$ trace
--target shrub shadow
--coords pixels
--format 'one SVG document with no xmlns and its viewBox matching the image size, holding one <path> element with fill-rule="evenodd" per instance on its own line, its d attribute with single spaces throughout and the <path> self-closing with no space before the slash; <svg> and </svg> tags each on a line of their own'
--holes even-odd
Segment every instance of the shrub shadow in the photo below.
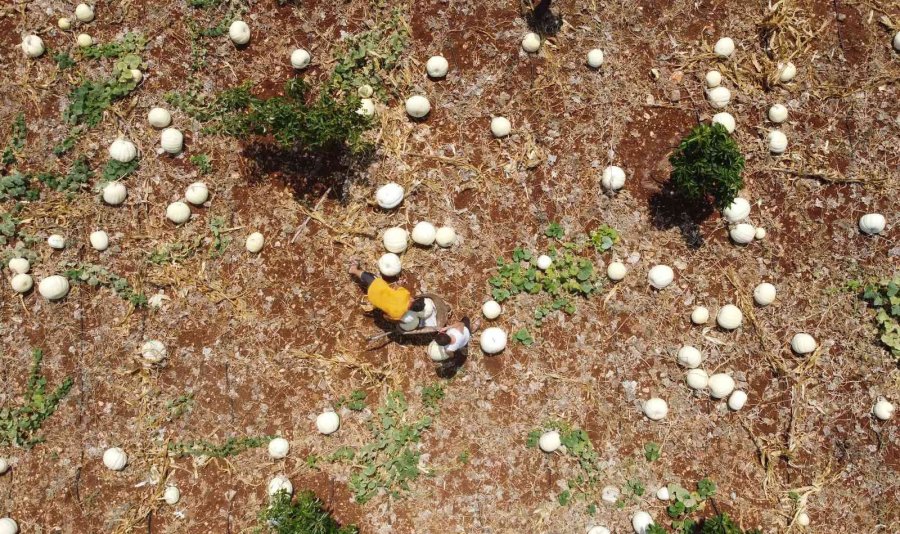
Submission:
<svg viewBox="0 0 900 534">
<path fill-rule="evenodd" d="M 551 7 L 552 0 L 540 0 L 536 4 L 531 0 L 522 0 L 525 13 L 524 17 L 527 24 L 531 30 L 543 36 L 553 36 L 557 34 L 561 28 L 563 23 L 562 15 L 557 15 L 552 12 Z"/>
<path fill-rule="evenodd" d="M 328 190 L 328 198 L 341 201 L 345 199 L 349 187 L 363 172 L 374 158 L 374 150 L 368 150 L 361 153 L 351 153 L 343 147 L 313 153 L 300 147 L 283 147 L 273 140 L 251 142 L 244 146 L 242 153 L 249 166 L 249 183 L 257 184 L 269 179 L 275 179 L 291 187 L 297 200 L 316 200 Z"/>
<path fill-rule="evenodd" d="M 708 201 L 686 198 L 675 190 L 671 180 L 667 180 L 661 189 L 649 197 L 652 224 L 656 230 L 666 230 L 677 226 L 680 230 L 682 237 L 690 249 L 699 249 L 704 243 L 700 226 L 714 211 L 713 207 Z"/>
</svg>

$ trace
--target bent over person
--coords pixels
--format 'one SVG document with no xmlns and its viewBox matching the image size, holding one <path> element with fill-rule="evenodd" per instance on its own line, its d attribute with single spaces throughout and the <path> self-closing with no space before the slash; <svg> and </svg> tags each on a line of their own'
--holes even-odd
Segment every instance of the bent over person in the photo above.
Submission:
<svg viewBox="0 0 900 534">
<path fill-rule="evenodd" d="M 369 302 L 376 308 L 382 311 L 387 318 L 393 321 L 400 321 L 408 311 L 421 312 L 425 310 L 426 303 L 424 298 L 413 298 L 408 290 L 404 288 L 393 288 L 384 279 L 373 274 L 362 270 L 358 260 L 352 259 L 348 270 L 349 274 L 355 278 L 366 291 Z"/>
</svg>

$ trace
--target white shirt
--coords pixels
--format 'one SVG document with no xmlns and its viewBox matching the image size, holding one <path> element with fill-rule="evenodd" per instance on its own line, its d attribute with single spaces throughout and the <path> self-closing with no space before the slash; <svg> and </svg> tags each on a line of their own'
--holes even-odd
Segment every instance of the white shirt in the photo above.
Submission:
<svg viewBox="0 0 900 534">
<path fill-rule="evenodd" d="M 471 336 L 470 331 L 464 327 L 462 331 L 455 328 L 451 328 L 446 331 L 453 341 L 444 348 L 449 351 L 456 351 L 464 347 L 469 343 Z"/>
</svg>

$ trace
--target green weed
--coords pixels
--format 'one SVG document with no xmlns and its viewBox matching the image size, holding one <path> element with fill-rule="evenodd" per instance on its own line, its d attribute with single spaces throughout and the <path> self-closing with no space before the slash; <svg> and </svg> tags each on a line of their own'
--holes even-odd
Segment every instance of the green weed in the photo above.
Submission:
<svg viewBox="0 0 900 534">
<path fill-rule="evenodd" d="M 79 52 L 81 56 L 89 59 L 110 58 L 119 58 L 129 55 L 138 55 L 143 51 L 146 46 L 147 40 L 143 35 L 136 33 L 127 33 L 120 42 L 97 44 L 84 48 L 79 48 Z"/>
<path fill-rule="evenodd" d="M 11 199 L 16 200 L 27 200 L 32 201 L 37 200 L 40 196 L 40 191 L 32 186 L 31 176 L 14 171 L 10 174 L 5 176 L 0 176 L 0 202 Z"/>
<path fill-rule="evenodd" d="M 875 319 L 880 331 L 880 339 L 888 348 L 896 359 L 900 359 L 900 273 L 897 273 L 892 279 L 866 284 L 862 293 L 862 298 L 869 303 L 876 311 Z"/>
<path fill-rule="evenodd" d="M 649 442 L 644 445 L 644 455 L 647 462 L 653 462 L 660 458 L 660 449 L 660 445 L 654 442 Z"/>
<path fill-rule="evenodd" d="M 258 448 L 267 444 L 276 436 L 261 436 L 257 437 L 233 437 L 227 438 L 222 444 L 215 444 L 205 440 L 177 442 L 169 442 L 168 447 L 169 453 L 177 457 L 192 456 L 205 456 L 211 458 L 221 458 L 234 456 L 253 448 Z"/>
<path fill-rule="evenodd" d="M 432 412 L 436 412 L 438 410 L 440 401 L 444 399 L 445 393 L 443 386 L 439 383 L 435 383 L 435 384 L 423 387 L 422 392 L 422 397 L 423 405 Z"/>
<path fill-rule="evenodd" d="M 53 56 L 54 61 L 56 61 L 57 65 L 60 70 L 65 70 L 73 67 L 77 64 L 67 52 L 61 52 Z"/>
<path fill-rule="evenodd" d="M 115 64 L 112 78 L 100 80 L 86 80 L 70 94 L 68 107 L 63 111 L 63 119 L 68 123 L 74 125 L 84 125 L 92 127 L 100 123 L 104 113 L 114 101 L 127 95 L 136 88 L 138 82 L 134 80 L 131 70 L 138 69 L 142 66 L 140 57 L 134 54 L 127 54 L 118 59 Z"/>
<path fill-rule="evenodd" d="M 32 352 L 32 366 L 27 382 L 22 404 L 18 407 L 12 408 L 5 406 L 0 410 L 0 445 L 10 445 L 26 448 L 30 448 L 44 440 L 37 435 L 45 420 L 49 418 L 56 410 L 61 402 L 68 394 L 74 381 L 70 377 L 66 377 L 58 387 L 51 392 L 47 392 L 47 380 L 41 373 L 41 365 L 43 357 L 43 350 L 35 348 Z"/>
<path fill-rule="evenodd" d="M 135 291 L 127 280 L 109 271 L 105 267 L 89 263 L 64 262 L 60 267 L 64 270 L 64 276 L 74 283 L 83 283 L 93 287 L 101 286 L 110 288 L 121 298 L 138 308 L 147 306 L 147 298 L 143 293 Z"/>
<path fill-rule="evenodd" d="M 68 173 L 64 176 L 53 173 L 42 173 L 37 176 L 38 180 L 47 187 L 56 191 L 62 192 L 73 193 L 82 190 L 90 180 L 92 176 L 92 172 L 87 162 L 86 158 L 82 157 L 76 160 L 70 168 Z"/>
<path fill-rule="evenodd" d="M 577 461 L 580 471 L 574 478 L 567 480 L 567 488 L 558 497 L 561 506 L 575 500 L 587 502 L 588 506 L 594 503 L 595 488 L 602 479 L 601 461 L 599 455 L 594 448 L 586 431 L 572 427 L 566 423 L 558 421 L 548 421 L 541 427 L 530 432 L 526 439 L 526 445 L 530 448 L 537 447 L 541 435 L 545 432 L 551 430 L 557 430 L 560 435 L 561 444 L 565 447 L 564 451 L 566 456 L 573 458 Z"/>
<path fill-rule="evenodd" d="M 206 154 L 196 154 L 189 158 L 190 163 L 196 166 L 201 175 L 205 175 L 212 172 L 212 167 L 211 158 Z"/>
<path fill-rule="evenodd" d="M 353 390 L 349 397 L 340 397 L 336 403 L 336 408 L 346 407 L 353 411 L 360 411 L 364 410 L 366 406 L 365 401 L 367 395 L 365 391 L 361 390 Z"/>
<path fill-rule="evenodd" d="M 19 112 L 14 120 L 11 129 L 10 138 L 0 157 L 0 163 L 6 166 L 16 163 L 17 159 L 16 154 L 25 148 L 27 134 L 27 130 L 24 113 Z"/>
<path fill-rule="evenodd" d="M 323 507 L 323 503 L 310 491 L 302 491 L 293 499 L 289 493 L 282 491 L 272 497 L 268 506 L 259 514 L 259 525 L 256 529 L 257 534 L 358 534 L 358 529 L 354 526 L 340 526 Z"/>
<path fill-rule="evenodd" d="M 531 335 L 526 328 L 522 328 L 513 334 L 512 339 L 522 344 L 527 347 L 533 345 L 534 341 L 533 337 Z"/>
<path fill-rule="evenodd" d="M 555 222 L 551 222 L 545 231 L 544 235 L 549 238 L 560 239 L 564 237 L 564 229 L 559 223 Z"/>
</svg>

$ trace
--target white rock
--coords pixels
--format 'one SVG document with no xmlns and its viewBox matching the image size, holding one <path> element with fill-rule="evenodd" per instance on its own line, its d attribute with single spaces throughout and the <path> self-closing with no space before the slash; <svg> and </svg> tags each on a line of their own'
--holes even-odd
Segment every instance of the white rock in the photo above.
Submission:
<svg viewBox="0 0 900 534">
<path fill-rule="evenodd" d="M 404 252 L 408 247 L 408 241 L 409 237 L 408 233 L 405 229 L 398 227 L 393 227 L 386 230 L 383 235 L 383 247 L 389 252 L 397 254 Z"/>
<path fill-rule="evenodd" d="M 632 526 L 636 534 L 646 534 L 650 526 L 654 523 L 650 514 L 644 511 L 637 511 L 632 517 Z"/>
<path fill-rule="evenodd" d="M 492 133 L 496 138 L 500 138 L 505 137 L 509 135 L 511 131 L 511 123 L 507 118 L 503 117 L 493 117 L 491 121 L 490 128 Z"/>
<path fill-rule="evenodd" d="M 793 336 L 790 344 L 793 351 L 800 355 L 805 355 L 814 352 L 818 345 L 814 338 L 810 335 L 806 333 L 798 333 Z"/>
<path fill-rule="evenodd" d="M 172 222 L 176 224 L 181 224 L 189 220 L 191 215 L 190 207 L 186 203 L 179 201 L 168 204 L 166 211 L 166 217 Z"/>
<path fill-rule="evenodd" d="M 44 55 L 44 40 L 36 35 L 27 35 L 22 41 L 22 52 L 25 52 L 25 55 L 33 59 Z"/>
<path fill-rule="evenodd" d="M 778 69 L 779 76 L 779 80 L 783 83 L 787 83 L 794 79 L 797 73 L 797 68 L 793 63 L 789 62 L 786 64 L 779 64 Z"/>
<path fill-rule="evenodd" d="M 895 408 L 892 403 L 881 397 L 876 403 L 873 408 L 873 414 L 880 420 L 886 421 L 892 418 Z"/>
<path fill-rule="evenodd" d="M 276 459 L 282 459 L 286 457 L 290 450 L 290 444 L 284 437 L 276 437 L 269 442 L 268 447 L 268 452 L 271 458 Z"/>
<path fill-rule="evenodd" d="M 768 113 L 768 117 L 771 122 L 778 124 L 782 123 L 786 121 L 788 117 L 788 109 L 784 105 L 780 104 L 774 104 L 769 108 Z"/>
<path fill-rule="evenodd" d="M 644 401 L 642 408 L 644 414 L 650 419 L 656 421 L 665 418 L 668 412 L 668 405 L 662 398 L 652 398 Z"/>
<path fill-rule="evenodd" d="M 533 32 L 528 32 L 524 37 L 522 41 L 521 45 L 524 51 L 530 53 L 534 53 L 538 51 L 541 45 L 541 40 L 539 35 Z"/>
<path fill-rule="evenodd" d="M 722 307 L 717 314 L 717 322 L 720 327 L 726 330 L 734 330 L 741 326 L 743 318 L 743 313 L 736 305 L 729 304 Z"/>
<path fill-rule="evenodd" d="M 709 385 L 709 377 L 706 371 L 702 369 L 691 369 L 685 373 L 685 381 L 690 388 L 694 390 L 703 390 Z"/>
<path fill-rule="evenodd" d="M 166 153 L 177 154 L 181 152 L 183 148 L 183 135 L 180 130 L 173 128 L 165 128 L 160 135 L 160 143 L 162 148 Z"/>
<path fill-rule="evenodd" d="M 618 281 L 623 280 L 627 273 L 627 267 L 621 262 L 616 261 L 610 263 L 607 268 L 607 275 L 610 280 L 614 281 Z"/>
<path fill-rule="evenodd" d="M 483 304 L 482 308 L 482 312 L 485 317 L 490 320 L 496 319 L 502 312 L 502 308 L 500 304 L 493 300 L 489 300 Z"/>
<path fill-rule="evenodd" d="M 507 333 L 499 327 L 489 327 L 483 331 L 480 337 L 480 346 L 482 351 L 486 354 L 491 355 L 499 353 L 504 350 L 507 344 Z"/>
<path fill-rule="evenodd" d="M 109 236 L 104 230 L 98 230 L 91 233 L 89 237 L 90 244 L 95 250 L 100 251 L 104 251 L 108 248 L 109 244 Z"/>
<path fill-rule="evenodd" d="M 403 201 L 405 191 L 403 187 L 394 182 L 390 182 L 378 188 L 376 192 L 376 202 L 382 209 L 392 209 L 398 206 Z"/>
<path fill-rule="evenodd" d="M 267 485 L 267 491 L 270 498 L 280 492 L 285 492 L 290 496 L 293 492 L 293 487 L 291 482 L 285 475 L 279 475 L 272 478 Z"/>
<path fill-rule="evenodd" d="M 239 20 L 234 20 L 229 27 L 229 36 L 233 43 L 240 46 L 247 44 L 250 40 L 251 34 L 250 29 L 246 22 Z"/>
<path fill-rule="evenodd" d="M 659 500 L 666 501 L 670 500 L 670 493 L 667 486 L 662 486 L 657 490 L 656 495 Z"/>
<path fill-rule="evenodd" d="M 81 3 L 76 6 L 75 13 L 76 19 L 81 22 L 91 22 L 95 16 L 93 7 L 84 3 Z"/>
<path fill-rule="evenodd" d="M 105 450 L 103 457 L 103 463 L 109 470 L 120 471 L 126 467 L 128 460 L 127 454 L 119 447 L 113 447 Z"/>
<path fill-rule="evenodd" d="M 17 293 L 22 294 L 26 293 L 32 289 L 33 285 L 33 279 L 30 274 L 22 273 L 14 275 L 10 281 L 11 288 Z"/>
<path fill-rule="evenodd" d="M 729 409 L 734 411 L 738 411 L 742 409 L 745 405 L 748 397 L 746 392 L 739 390 L 735 390 L 729 397 L 727 402 Z"/>
<path fill-rule="evenodd" d="M 103 201 L 113 206 L 121 205 L 124 201 L 127 195 L 127 189 L 125 185 L 120 182 L 116 181 L 115 182 L 111 182 L 104 186 L 102 194 Z"/>
<path fill-rule="evenodd" d="M 50 247 L 57 250 L 65 249 L 66 243 L 65 238 L 61 235 L 57 234 L 53 234 L 48 237 L 47 242 Z"/>
<path fill-rule="evenodd" d="M 723 373 L 717 373 L 709 377 L 708 386 L 710 390 L 710 397 L 717 399 L 721 399 L 730 395 L 735 390 L 735 381 L 730 375 Z"/>
<path fill-rule="evenodd" d="M 777 130 L 769 131 L 768 137 L 769 151 L 774 154 L 781 154 L 786 151 L 788 142 L 786 135 L 782 132 Z"/>
<path fill-rule="evenodd" d="M 714 52 L 718 57 L 723 58 L 727 58 L 731 56 L 735 50 L 735 44 L 733 40 L 729 37 L 723 37 L 718 40 L 714 46 Z"/>
<path fill-rule="evenodd" d="M 150 363 L 158 363 L 164 360 L 167 356 L 167 350 L 165 345 L 160 340 L 152 339 L 145 342 L 140 349 L 142 358 Z"/>
<path fill-rule="evenodd" d="M 306 50 L 302 48 L 298 48 L 293 50 L 290 56 L 290 62 L 293 68 L 299 70 L 306 69 L 304 68 L 308 67 L 311 61 L 311 57 L 310 53 Z"/>
<path fill-rule="evenodd" d="M 876 213 L 869 213 L 860 217 L 858 225 L 861 231 L 869 235 L 873 235 L 880 234 L 885 229 L 886 223 L 886 219 L 882 214 Z"/>
<path fill-rule="evenodd" d="M 648 280 L 651 286 L 657 289 L 663 289 L 672 283 L 674 279 L 674 271 L 668 265 L 657 265 L 652 267 L 648 273 Z"/>
<path fill-rule="evenodd" d="M 180 490 L 175 486 L 169 486 L 164 490 L 163 499 L 166 504 L 173 505 L 177 504 L 180 500 Z"/>
<path fill-rule="evenodd" d="M 716 124 L 720 124 L 726 129 L 729 134 L 734 132 L 736 128 L 736 122 L 734 117 L 730 113 L 726 112 L 721 112 L 715 114 L 712 119 L 712 123 Z"/>
<path fill-rule="evenodd" d="M 689 345 L 685 345 L 680 348 L 677 354 L 677 360 L 680 365 L 691 370 L 699 367 L 702 362 L 702 353 L 696 348 Z"/>
<path fill-rule="evenodd" d="M 380 257 L 378 261 L 378 266 L 379 270 L 383 276 L 391 277 L 396 276 L 401 272 L 402 266 L 400 257 L 396 254 L 392 253 L 386 253 Z"/>
<path fill-rule="evenodd" d="M 706 307 L 700 306 L 695 308 L 692 312 L 691 317 L 691 321 L 695 324 L 705 324 L 708 322 L 710 313 Z"/>
<path fill-rule="evenodd" d="M 764 282 L 756 286 L 753 293 L 754 299 L 757 304 L 761 306 L 767 306 L 771 304 L 775 301 L 777 292 L 775 286 L 769 283 Z"/>
<path fill-rule="evenodd" d="M 712 107 L 719 109 L 725 108 L 730 103 L 731 97 L 731 91 L 723 86 L 719 86 L 706 90 L 707 97 Z"/>
<path fill-rule="evenodd" d="M 14 520 L 8 517 L 0 518 L 0 534 L 16 534 L 19 532 L 18 525 Z"/>
<path fill-rule="evenodd" d="M 741 221 L 749 216 L 751 209 L 750 203 L 745 199 L 741 197 L 736 197 L 731 204 L 722 211 L 722 214 L 729 223 L 736 223 Z"/>
<path fill-rule="evenodd" d="M 45 298 L 52 301 L 61 299 L 65 297 L 69 291 L 70 288 L 68 280 L 64 277 L 59 275 L 52 275 L 41 280 L 38 286 L 38 292 Z"/>
<path fill-rule="evenodd" d="M 264 245 L 265 241 L 263 234 L 259 232 L 252 232 L 246 239 L 245 246 L 246 250 L 252 253 L 257 253 L 261 251 Z"/>
<path fill-rule="evenodd" d="M 405 103 L 405 108 L 408 115 L 414 118 L 421 118 L 426 116 L 430 112 L 431 106 L 429 101 L 426 97 L 419 95 L 415 95 L 408 98 Z"/>
<path fill-rule="evenodd" d="M 194 205 L 201 206 L 208 200 L 209 194 L 208 188 L 204 182 L 194 182 L 188 186 L 185 192 L 185 199 L 190 203 Z"/>
<path fill-rule="evenodd" d="M 337 431 L 340 425 L 340 419 L 337 413 L 330 411 L 326 411 L 317 416 L 316 421 L 316 426 L 320 434 L 329 435 Z"/>
<path fill-rule="evenodd" d="M 538 268 L 541 270 L 546 270 L 552 265 L 553 261 L 549 256 L 545 255 L 540 255 L 537 259 L 536 263 Z"/>
<path fill-rule="evenodd" d="M 8 266 L 11 271 L 18 274 L 22 274 L 27 273 L 30 269 L 30 262 L 25 258 L 17 257 L 19 258 L 13 258 L 9 260 Z"/>
<path fill-rule="evenodd" d="M 171 123 L 172 119 L 169 111 L 160 107 L 154 107 L 148 111 L 147 119 L 150 125 L 159 129 L 168 127 Z"/>
<path fill-rule="evenodd" d="M 436 243 L 441 247 L 445 248 L 453 246 L 456 242 L 457 236 L 455 229 L 451 227 L 443 226 L 445 227 L 438 228 L 436 232 Z"/>
<path fill-rule="evenodd" d="M 449 68 L 449 62 L 442 56 L 439 55 L 430 57 L 426 64 L 426 70 L 429 77 L 436 78 L 442 78 L 447 75 Z"/>
<path fill-rule="evenodd" d="M 756 231 L 755 227 L 748 223 L 739 223 L 731 228 L 729 235 L 733 242 L 743 245 L 749 244 L 755 239 Z"/>
<path fill-rule="evenodd" d="M 714 88 L 720 86 L 722 81 L 722 76 L 720 72 L 716 70 L 713 70 L 706 73 L 705 78 L 706 84 L 708 88 Z"/>
<path fill-rule="evenodd" d="M 437 230 L 434 225 L 429 222 L 421 221 L 415 225 L 411 234 L 412 240 L 417 244 L 424 246 L 430 246 L 434 244 L 436 238 Z"/>
<path fill-rule="evenodd" d="M 542 451 L 549 453 L 556 451 L 561 446 L 561 438 L 559 432 L 555 431 L 547 431 L 539 437 L 539 446 Z"/>
<path fill-rule="evenodd" d="M 595 69 L 599 68 L 603 64 L 604 60 L 604 54 L 603 50 L 599 49 L 593 49 L 588 52 L 587 57 L 587 62 L 588 66 Z"/>
<path fill-rule="evenodd" d="M 623 169 L 617 166 L 608 166 L 603 171 L 601 179 L 601 184 L 606 190 L 613 191 L 617 191 L 623 188 L 626 180 L 626 175 Z"/>
</svg>

